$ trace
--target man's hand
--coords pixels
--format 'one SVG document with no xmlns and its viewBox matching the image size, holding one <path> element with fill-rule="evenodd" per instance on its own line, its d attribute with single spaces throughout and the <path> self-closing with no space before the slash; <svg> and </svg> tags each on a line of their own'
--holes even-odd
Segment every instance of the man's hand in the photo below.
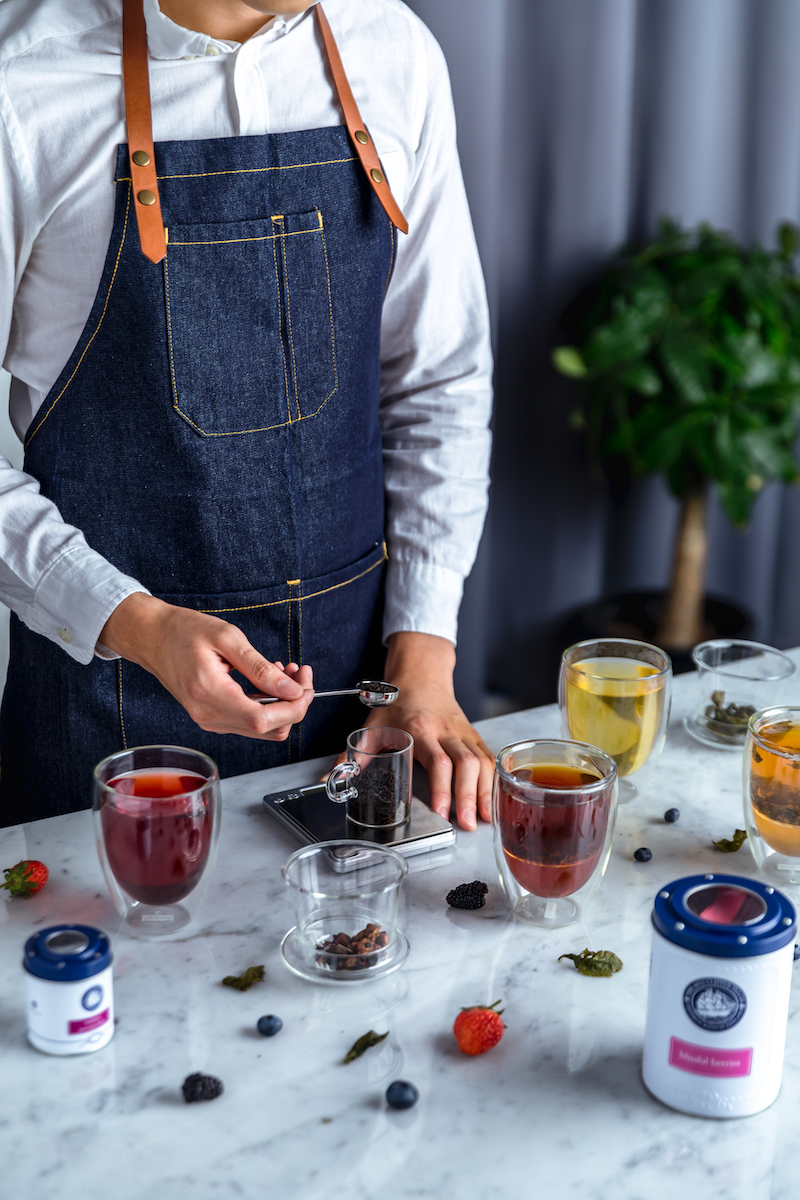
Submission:
<svg viewBox="0 0 800 1200">
<path fill-rule="evenodd" d="M 213 616 L 166 603 L 143 593 L 134 593 L 119 604 L 104 627 L 99 640 L 112 651 L 150 671 L 181 704 L 200 727 L 207 731 L 275 741 L 285 741 L 292 725 L 302 720 L 313 697 L 313 681 L 311 667 L 268 662 L 248 641 L 244 634 L 234 625 Z M 235 669 L 252 682 L 257 690 L 280 697 L 283 702 L 261 705 L 249 699 L 230 673 Z"/>
<path fill-rule="evenodd" d="M 494 757 L 475 729 L 470 724 L 457 702 L 453 691 L 454 645 L 442 637 L 401 631 L 390 637 L 385 674 L 386 681 L 399 686 L 399 696 L 389 708 L 373 710 L 365 724 L 403 728 L 415 738 L 414 754 L 428 772 L 432 809 L 445 817 L 449 816 L 453 794 L 457 819 L 463 829 L 476 829 L 476 812 L 485 821 L 490 821 Z"/>
</svg>

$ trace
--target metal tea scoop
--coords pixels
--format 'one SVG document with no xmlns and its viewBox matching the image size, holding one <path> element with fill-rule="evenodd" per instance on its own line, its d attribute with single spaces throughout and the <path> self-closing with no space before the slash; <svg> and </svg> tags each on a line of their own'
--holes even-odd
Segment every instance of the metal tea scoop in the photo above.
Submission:
<svg viewBox="0 0 800 1200">
<path fill-rule="evenodd" d="M 356 695 L 364 706 L 372 708 L 380 708 L 388 706 L 397 698 L 399 691 L 397 686 L 381 681 L 369 680 L 360 682 L 353 688 L 328 691 L 314 691 L 315 698 L 338 696 Z M 263 704 L 277 702 L 281 697 L 267 696 L 262 693 L 251 693 L 249 698 Z"/>
</svg>

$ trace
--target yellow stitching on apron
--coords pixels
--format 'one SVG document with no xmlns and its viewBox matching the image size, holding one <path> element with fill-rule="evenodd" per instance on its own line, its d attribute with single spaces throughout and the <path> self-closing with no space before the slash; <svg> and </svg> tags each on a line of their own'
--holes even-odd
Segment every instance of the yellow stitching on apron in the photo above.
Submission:
<svg viewBox="0 0 800 1200">
<path fill-rule="evenodd" d="M 319 591 L 297 597 L 300 601 L 312 599 L 355 582 L 385 562 L 388 558 L 385 541 L 383 547 L 383 556 L 378 561 L 355 576 L 341 583 Z M 253 610 L 268 607 L 273 607 L 291 603 L 291 599 L 284 600 L 237 607 L 212 609 L 203 609 L 197 610 L 206 613 L 239 612 Z"/>
<path fill-rule="evenodd" d="M 130 207 L 130 197 L 131 193 L 129 188 L 125 219 L 119 248 L 100 319 L 94 331 L 86 345 L 72 373 L 59 394 L 53 401 L 45 414 L 25 441 L 24 445 L 27 447 L 51 413 L 70 385 L 79 369 L 104 320 L 113 286 L 116 276 L 125 239 Z"/>
<path fill-rule="evenodd" d="M 298 420 L 302 419 L 298 397 L 297 374 L 297 368 L 295 352 L 293 341 L 291 318 L 290 295 L 285 242 L 281 242 L 281 253 L 286 296 L 287 324 L 293 368 L 292 372 L 295 403 Z M 317 232 L 313 230 L 303 232 Z M 284 230 L 284 237 L 293 235 L 286 235 Z"/>
<path fill-rule="evenodd" d="M 173 392 L 173 406 L 178 412 L 182 412 L 178 405 L 178 394 L 173 355 L 173 349 L 169 284 L 168 271 L 168 255 L 164 259 L 165 300 L 166 304 L 167 336 L 170 370 Z"/>
<path fill-rule="evenodd" d="M 292 610 L 291 597 L 291 587 L 287 605 L 287 655 L 286 666 L 292 661 L 291 640 L 291 614 Z"/>
<path fill-rule="evenodd" d="M 297 644 L 299 644 L 300 653 L 300 657 L 297 661 L 297 666 L 302 667 L 302 596 L 297 596 Z M 297 757 L 302 758 L 302 720 L 297 727 Z"/>
<path fill-rule="evenodd" d="M 177 385 L 172 348 L 167 259 L 164 259 L 165 283 L 167 306 L 168 348 L 173 389 L 173 409 L 203 437 L 218 437 L 239 436 L 259 432 L 266 432 L 294 424 L 290 404 L 288 370 L 282 336 L 283 328 L 280 304 L 280 291 L 277 258 L 276 241 L 291 235 L 283 232 L 277 235 L 248 239 L 232 239 L 232 241 L 249 241 L 272 240 L 278 298 L 279 327 L 281 335 L 281 345 L 284 367 L 288 420 L 276 423 L 266 427 L 258 427 L 239 431 L 207 432 L 194 422 L 179 406 Z M 336 363 L 330 277 L 321 211 L 316 208 L 326 270 L 334 378 L 334 387 L 316 411 L 308 416 L 316 416 L 338 389 L 338 371 Z M 223 244 L 219 243 L 174 243 L 170 246 L 184 245 Z M 269 218 L 274 221 L 283 221 L 283 215 L 276 215 Z M 290 332 L 290 341 L 294 363 L 294 350 Z M 316 233 L 315 229 L 297 232 Z M 309 419 L 299 414 L 298 420 Z M 288 283 L 287 279 L 287 311 L 288 307 Z M 236 610 L 218 610 L 223 611 L 240 611 Z"/>
<path fill-rule="evenodd" d="M 282 239 L 292 236 L 298 236 L 310 233 L 317 233 L 318 229 L 312 229 L 308 230 L 300 230 L 288 234 L 284 232 L 277 234 L 265 235 L 254 237 L 203 241 L 171 242 L 169 246 L 198 246 L 228 244 L 234 244 L 246 242 L 256 242 L 270 240 Z M 271 220 L 283 220 L 283 218 L 272 217 Z"/>
<path fill-rule="evenodd" d="M 390 236 L 391 242 L 391 252 L 389 269 L 387 274 L 386 283 L 383 292 L 383 299 L 385 299 L 392 273 L 395 249 L 394 228 L 393 222 L 389 221 Z"/>
<path fill-rule="evenodd" d="M 118 660 L 118 708 L 123 745 L 123 749 L 128 749 L 124 720 L 123 709 L 123 661 L 120 657 Z"/>
<path fill-rule="evenodd" d="M 283 358 L 286 399 L 288 418 L 288 422 L 282 423 L 283 425 L 292 424 L 292 417 L 290 404 L 288 371 L 284 346 L 283 331 L 283 323 L 281 309 L 281 301 L 279 280 L 277 258 L 277 248 L 275 242 L 273 244 L 273 253 L 275 272 L 277 299 L 277 307 L 279 322 L 279 337 Z"/>
<path fill-rule="evenodd" d="M 272 171 L 290 170 L 327 165 L 334 165 L 357 161 L 356 157 L 338 159 L 315 162 L 256 168 L 228 170 L 200 173 L 156 176 L 160 179 L 174 179 L 197 178 L 232 174 L 255 173 L 262 173 Z M 130 177 L 115 178 L 114 182 L 130 182 Z"/>
<path fill-rule="evenodd" d="M 334 373 L 334 387 L 316 411 L 301 419 L 308 419 L 317 415 L 338 389 L 338 370 L 336 361 L 333 318 L 330 274 L 321 211 L 317 208 L 320 226 L 320 234 L 325 264 L 327 282 L 329 313 L 331 331 L 332 361 Z"/>
</svg>

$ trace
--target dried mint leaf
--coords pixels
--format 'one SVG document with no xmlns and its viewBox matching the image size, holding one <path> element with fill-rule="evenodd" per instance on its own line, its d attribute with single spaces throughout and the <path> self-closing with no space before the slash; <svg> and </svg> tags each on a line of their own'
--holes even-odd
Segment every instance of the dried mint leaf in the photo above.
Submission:
<svg viewBox="0 0 800 1200">
<path fill-rule="evenodd" d="M 733 839 L 723 839 L 712 843 L 717 849 L 726 853 L 733 853 L 739 850 L 747 838 L 747 831 L 740 829 L 736 829 Z"/>
<path fill-rule="evenodd" d="M 382 1042 L 388 1035 L 388 1029 L 384 1034 L 380 1035 L 371 1030 L 356 1041 L 348 1052 L 343 1061 L 344 1064 L 348 1064 L 361 1056 L 370 1048 Z"/>
<path fill-rule="evenodd" d="M 264 980 L 264 965 L 250 966 L 241 976 L 227 976 L 223 978 L 222 984 L 236 989 L 242 991 L 248 990 L 253 984 Z"/>
<path fill-rule="evenodd" d="M 608 977 L 622 969 L 623 964 L 620 958 L 612 952 L 603 950 L 597 951 L 591 951 L 586 947 L 581 955 L 567 954 L 559 956 L 558 962 L 565 958 L 572 960 L 577 970 L 584 975 L 598 977 Z"/>
</svg>

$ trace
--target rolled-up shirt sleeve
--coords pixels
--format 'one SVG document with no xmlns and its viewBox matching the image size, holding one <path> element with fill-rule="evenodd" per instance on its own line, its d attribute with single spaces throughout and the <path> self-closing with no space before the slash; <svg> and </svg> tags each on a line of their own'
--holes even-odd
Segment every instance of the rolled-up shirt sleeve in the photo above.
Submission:
<svg viewBox="0 0 800 1200">
<path fill-rule="evenodd" d="M 463 582 L 474 561 L 486 514 L 489 470 L 492 361 L 485 287 L 457 154 L 455 120 L 446 65 L 437 43 L 426 29 L 423 38 L 429 68 L 420 141 L 405 206 L 410 235 L 397 234 L 396 267 L 385 299 L 381 348 L 381 405 L 389 554 L 383 634 L 385 640 L 396 631 L 433 633 L 455 642 Z"/>
<path fill-rule="evenodd" d="M 122 573 L 88 545 L 81 531 L 64 522 L 56 505 L 41 495 L 39 483 L 0 455 L 0 598 L 27 626 L 59 645 L 75 660 L 86 665 L 96 652 L 107 658 L 111 653 L 96 645 L 103 626 L 120 601 L 132 593 L 148 591 L 138 581 Z M 14 126 L 14 115 L 0 89 L 0 346 L 6 347 L 13 338 L 12 316 L 16 286 L 29 258 L 31 238 L 26 223 L 37 219 L 34 189 L 29 186 L 30 166 L 25 157 L 24 142 Z"/>
</svg>

